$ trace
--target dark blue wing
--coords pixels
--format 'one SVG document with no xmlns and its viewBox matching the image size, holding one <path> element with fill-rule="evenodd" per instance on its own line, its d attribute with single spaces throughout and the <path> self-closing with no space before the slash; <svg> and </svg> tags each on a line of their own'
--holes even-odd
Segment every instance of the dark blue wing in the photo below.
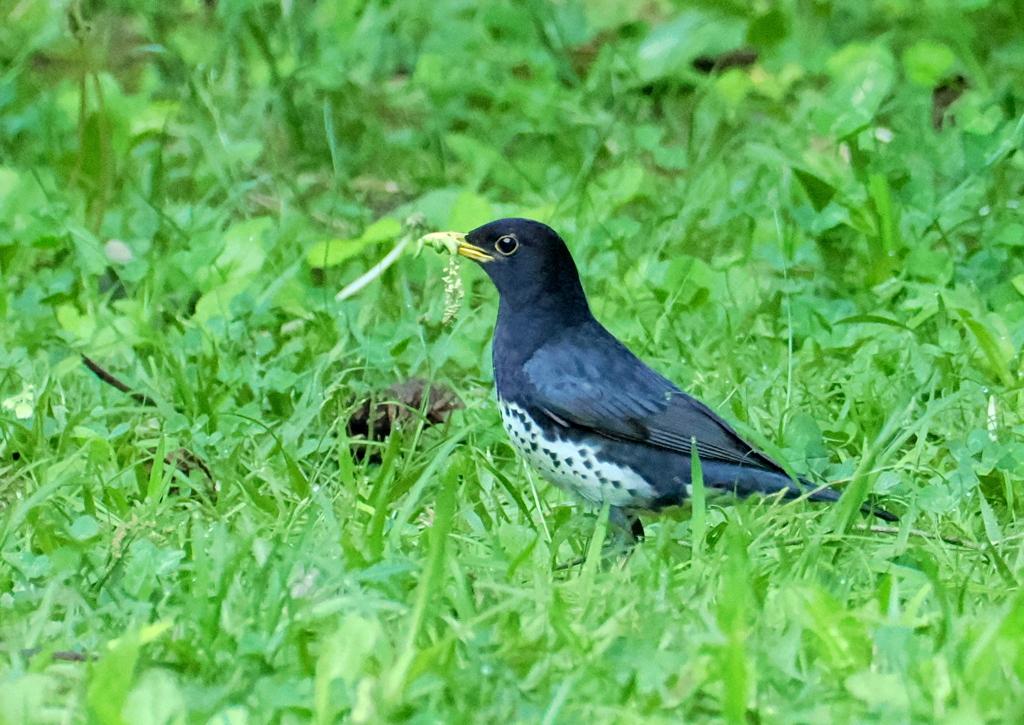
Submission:
<svg viewBox="0 0 1024 725">
<path fill-rule="evenodd" d="M 526 377 L 536 392 L 535 404 L 559 423 L 584 427 L 611 438 L 641 442 L 686 455 L 691 453 L 691 439 L 696 438 L 698 452 L 702 460 L 715 460 L 785 473 L 778 464 L 746 443 L 726 422 L 702 403 L 684 393 L 666 379 L 649 368 L 601 326 L 596 329 L 584 329 L 552 341 L 540 348 L 524 365 Z"/>
</svg>

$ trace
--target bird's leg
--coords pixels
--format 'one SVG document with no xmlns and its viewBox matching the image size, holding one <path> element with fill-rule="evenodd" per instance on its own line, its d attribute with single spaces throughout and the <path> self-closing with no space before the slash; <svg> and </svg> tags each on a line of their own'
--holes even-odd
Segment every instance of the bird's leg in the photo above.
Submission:
<svg viewBox="0 0 1024 725">
<path fill-rule="evenodd" d="M 610 506 L 608 520 L 610 524 L 621 530 L 627 531 L 631 531 L 631 522 L 624 510 L 620 507 L 614 506 Z"/>
<path fill-rule="evenodd" d="M 613 524 L 617 529 L 624 533 L 628 532 L 634 543 L 643 540 L 645 535 L 643 524 L 637 515 L 632 513 L 627 514 L 625 510 L 620 507 L 612 506 L 609 511 L 609 523 Z"/>
<path fill-rule="evenodd" d="M 628 514 L 620 507 L 609 507 L 609 535 L 606 539 L 604 545 L 603 558 L 616 554 L 624 554 L 624 559 L 628 559 L 635 545 L 644 539 L 645 535 L 643 525 L 638 516 L 632 513 Z M 563 570 L 581 565 L 586 561 L 586 557 L 580 557 L 569 562 L 556 566 L 555 570 Z"/>
<path fill-rule="evenodd" d="M 644 540 L 644 530 L 643 525 L 636 513 L 626 511 L 619 507 L 609 507 L 609 523 L 611 524 L 602 554 L 602 558 L 607 566 L 617 561 L 620 566 L 624 566 L 636 549 L 637 544 Z"/>
<path fill-rule="evenodd" d="M 622 507 L 611 507 L 609 511 L 609 523 L 613 525 L 616 532 L 617 544 L 630 550 L 636 543 L 643 541 L 645 534 L 642 522 L 636 514 L 631 512 L 627 513 Z"/>
</svg>

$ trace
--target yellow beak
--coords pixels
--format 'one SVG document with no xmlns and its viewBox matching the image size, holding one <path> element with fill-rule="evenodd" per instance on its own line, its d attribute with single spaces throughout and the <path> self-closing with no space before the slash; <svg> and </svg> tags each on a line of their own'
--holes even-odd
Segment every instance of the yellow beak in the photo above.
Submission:
<svg viewBox="0 0 1024 725">
<path fill-rule="evenodd" d="M 458 232 L 438 232 L 424 235 L 421 242 L 432 247 L 437 251 L 447 251 L 452 254 L 457 254 L 482 263 L 491 261 L 495 258 L 478 247 L 467 242 L 465 234 Z"/>
</svg>

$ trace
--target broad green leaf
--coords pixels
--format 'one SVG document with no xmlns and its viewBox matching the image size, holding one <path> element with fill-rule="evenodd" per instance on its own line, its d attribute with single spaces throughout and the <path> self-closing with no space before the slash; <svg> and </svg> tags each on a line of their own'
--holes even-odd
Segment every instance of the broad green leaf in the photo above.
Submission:
<svg viewBox="0 0 1024 725">
<path fill-rule="evenodd" d="M 982 136 L 991 135 L 1004 119 L 1004 114 L 998 103 L 993 99 L 987 98 L 978 92 L 968 91 L 957 102 L 954 107 L 958 127 L 971 134 Z"/>
<path fill-rule="evenodd" d="M 1016 223 L 1006 225 L 996 237 L 994 241 L 1004 246 L 1017 247 L 1024 246 L 1024 224 Z"/>
<path fill-rule="evenodd" d="M 524 209 L 520 213 L 525 218 L 532 219 L 547 224 L 551 224 L 554 220 L 555 206 L 550 204 L 542 206 Z"/>
<path fill-rule="evenodd" d="M 949 73 L 956 60 L 954 53 L 947 45 L 929 40 L 920 40 L 906 50 L 902 58 L 903 65 L 909 79 L 916 84 L 930 88 L 934 88 L 945 75 Z"/>
<path fill-rule="evenodd" d="M 124 707 L 124 713 L 127 721 L 133 725 L 184 725 L 188 707 L 186 699 L 171 671 L 163 669 L 150 669 L 141 676 L 138 683 L 127 696 Z"/>
<path fill-rule="evenodd" d="M 380 623 L 375 619 L 369 619 L 351 612 L 345 618 L 338 630 L 326 638 L 325 644 L 316 664 L 313 705 L 316 713 L 316 722 L 327 725 L 334 722 L 339 711 L 351 705 L 351 697 L 358 682 L 370 673 L 369 660 L 374 656 L 381 633 Z"/>
<path fill-rule="evenodd" d="M 446 229 L 454 231 L 468 232 L 483 224 L 495 220 L 494 212 L 490 202 L 475 193 L 468 191 L 464 191 L 458 197 L 447 220 Z"/>
<path fill-rule="evenodd" d="M 695 302 L 699 302 L 701 297 L 706 298 L 708 291 L 714 286 L 714 274 L 703 260 L 689 255 L 681 255 L 669 263 L 662 284 L 658 286 L 665 294 L 667 299 L 672 299 L 683 304 L 691 304 Z"/>
<path fill-rule="evenodd" d="M 718 97 L 724 101 L 727 107 L 734 111 L 738 111 L 742 106 L 743 102 L 753 88 L 753 84 L 748 74 L 740 69 L 733 68 L 722 73 L 714 82 L 714 87 Z"/>
<path fill-rule="evenodd" d="M 31 418 L 35 409 L 37 398 L 34 385 L 29 384 L 24 386 L 21 393 L 4 399 L 2 403 L 2 409 L 13 412 L 16 418 L 20 420 Z"/>
<path fill-rule="evenodd" d="M 89 515 L 84 515 L 77 518 L 69 528 L 69 532 L 73 538 L 79 541 L 85 541 L 97 535 L 99 531 L 98 523 L 94 517 Z"/>
<path fill-rule="evenodd" d="M 793 168 L 793 173 L 807 194 L 815 211 L 820 212 L 825 208 L 836 194 L 836 188 L 816 175 L 798 168 Z"/>
<path fill-rule="evenodd" d="M 746 24 L 738 19 L 719 15 L 702 10 L 695 9 L 685 11 L 676 17 L 654 27 L 640 45 L 637 52 L 637 66 L 641 80 L 648 81 L 667 76 L 692 73 L 689 64 L 695 58 L 702 55 L 712 55 L 736 49 L 742 45 L 746 31 Z"/>
<path fill-rule="evenodd" d="M 452 133 L 445 136 L 445 142 L 458 159 L 462 161 L 469 169 L 468 187 L 477 188 L 488 176 L 496 166 L 507 163 L 502 158 L 494 146 L 481 139 L 475 138 L 469 135 Z"/>
<path fill-rule="evenodd" d="M 874 671 L 863 671 L 850 676 L 845 680 L 845 686 L 851 694 L 867 703 L 869 707 L 904 708 L 908 705 L 908 697 L 907 688 L 903 678 L 896 674 L 885 674 Z"/>
<path fill-rule="evenodd" d="M 257 217 L 233 225 L 226 230 L 222 237 L 223 248 L 215 262 L 215 266 L 222 276 L 221 279 L 235 279 L 248 277 L 261 269 L 266 256 L 262 240 L 264 235 L 273 225 L 273 220 L 268 217 Z"/>
<path fill-rule="evenodd" d="M 10 203 L 15 190 L 20 183 L 20 177 L 18 172 L 14 169 L 4 167 L 0 167 L 0 219 L 6 220 L 16 207 Z"/>
<path fill-rule="evenodd" d="M 402 232 L 402 226 L 400 222 L 393 218 L 389 217 L 384 217 L 371 224 L 363 233 L 359 239 L 366 244 L 378 243 L 395 239 Z"/>
<path fill-rule="evenodd" d="M 211 319 L 219 316 L 227 319 L 232 316 L 230 308 L 231 302 L 239 295 L 251 289 L 251 279 L 239 277 L 228 281 L 211 289 L 202 296 L 196 304 L 192 320 L 197 324 L 203 325 Z"/>
<path fill-rule="evenodd" d="M 453 188 L 432 189 L 418 198 L 406 204 L 391 212 L 391 216 L 397 219 L 404 219 L 415 214 L 422 214 L 425 218 L 425 223 L 428 229 L 441 230 L 447 230 L 446 225 L 456 202 L 463 192 L 463 190 Z"/>
<path fill-rule="evenodd" d="M 306 252 L 306 262 L 313 267 L 327 268 L 338 265 L 356 255 L 367 247 L 369 243 L 364 241 L 360 238 L 344 240 L 337 238 L 315 244 Z"/>
<path fill-rule="evenodd" d="M 96 330 L 95 318 L 90 314 L 84 314 L 80 313 L 77 306 L 72 304 L 65 304 L 56 306 L 55 312 L 57 321 L 63 329 L 71 333 L 80 340 L 89 340 Z"/>
<path fill-rule="evenodd" d="M 831 595 L 822 589 L 816 587 L 804 593 L 804 607 L 808 617 L 807 626 L 816 636 L 817 641 L 812 643 L 826 663 L 835 670 L 863 669 L 871 662 L 872 646 L 863 624 L 853 616 Z"/>
<path fill-rule="evenodd" d="M 787 37 L 789 30 L 790 20 L 782 9 L 776 7 L 766 13 L 753 19 L 747 32 L 747 42 L 756 47 L 770 47 L 776 45 Z"/>
<path fill-rule="evenodd" d="M 999 625 L 1000 638 L 993 643 L 997 652 L 1001 650 L 1011 658 L 1017 677 L 1024 678 L 1024 647 L 1021 643 L 1020 634 L 1024 629 L 1024 589 L 1019 588 L 1013 596 Z"/>
<path fill-rule="evenodd" d="M 402 225 L 396 219 L 389 217 L 383 217 L 368 227 L 360 237 L 353 239 L 333 239 L 313 245 L 306 253 L 306 260 L 309 265 L 315 267 L 331 267 L 339 264 L 358 254 L 370 245 L 394 239 L 401 233 Z"/>
<path fill-rule="evenodd" d="M 645 172 L 640 164 L 633 162 L 627 162 L 611 169 L 603 175 L 597 183 L 602 188 L 601 202 L 615 208 L 630 201 L 644 192 Z"/>
<path fill-rule="evenodd" d="M 1010 280 L 1016 290 L 1024 297 L 1024 274 L 1020 274 L 1015 276 Z"/>
<path fill-rule="evenodd" d="M 873 120 L 882 102 L 889 93 L 895 80 L 895 61 L 890 51 L 879 43 L 868 45 L 854 43 L 847 46 L 830 58 L 825 66 L 832 82 L 826 92 L 826 100 L 818 109 L 815 118 L 819 131 L 838 138 L 844 138 L 868 126 Z"/>
<path fill-rule="evenodd" d="M 103 654 L 93 668 L 87 690 L 86 702 L 93 718 L 100 725 L 127 725 L 122 715 L 122 710 L 134 680 L 134 673 L 141 645 L 138 628 L 132 628 L 127 634 L 112 642 L 109 651 Z"/>
<path fill-rule="evenodd" d="M 0 681 L 0 722 L 4 725 L 30 725 L 46 722 L 53 708 L 48 706 L 48 696 L 57 686 L 52 677 L 39 673 L 25 672 L 23 668 L 13 668 L 7 667 Z"/>
</svg>

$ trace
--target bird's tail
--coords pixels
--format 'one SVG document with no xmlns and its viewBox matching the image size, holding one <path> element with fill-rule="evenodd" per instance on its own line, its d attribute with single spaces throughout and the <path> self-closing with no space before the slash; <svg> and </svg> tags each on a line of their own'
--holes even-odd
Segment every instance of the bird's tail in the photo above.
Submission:
<svg viewBox="0 0 1024 725">
<path fill-rule="evenodd" d="M 827 486 L 816 485 L 804 479 L 799 479 L 800 484 L 804 489 L 804 493 L 809 492 L 808 500 L 812 501 L 834 503 L 840 499 L 841 493 Z M 900 519 L 895 515 L 885 510 L 878 508 L 871 498 L 861 506 L 861 512 L 868 516 L 873 515 L 888 522 L 896 522 Z M 793 496 L 800 495 L 794 492 Z"/>
<path fill-rule="evenodd" d="M 710 487 L 734 492 L 738 495 L 744 497 L 754 494 L 771 495 L 783 492 L 786 498 L 795 498 L 806 496 L 808 500 L 817 502 L 834 503 L 840 499 L 840 492 L 826 486 L 816 485 L 804 479 L 794 481 L 785 474 L 767 470 L 709 461 L 702 464 L 705 484 Z M 888 522 L 895 522 L 899 520 L 894 514 L 876 507 L 870 500 L 860 508 L 863 513 L 876 516 Z"/>
</svg>

